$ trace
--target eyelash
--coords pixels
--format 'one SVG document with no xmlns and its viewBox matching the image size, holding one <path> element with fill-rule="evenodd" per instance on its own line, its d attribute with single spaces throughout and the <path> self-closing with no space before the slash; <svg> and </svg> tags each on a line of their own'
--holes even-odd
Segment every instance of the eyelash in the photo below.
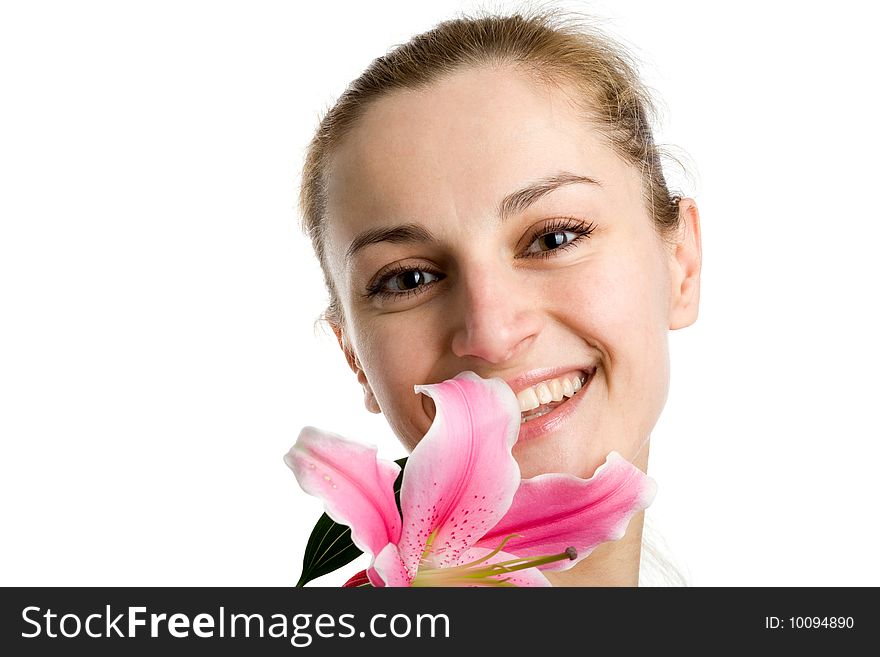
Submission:
<svg viewBox="0 0 880 657">
<path fill-rule="evenodd" d="M 550 223 L 535 230 L 528 241 L 528 247 L 537 239 L 546 235 L 563 232 L 575 233 L 576 237 L 570 241 L 555 248 L 521 257 L 533 257 L 542 258 L 553 257 L 560 252 L 579 245 L 583 238 L 589 238 L 596 228 L 593 222 L 588 223 L 571 217 L 562 217 L 551 221 Z"/>
<path fill-rule="evenodd" d="M 421 285 L 407 290 L 403 290 L 396 292 L 391 291 L 385 288 L 386 283 L 399 275 L 415 271 L 427 273 L 438 278 L 438 282 L 444 278 L 443 274 L 437 271 L 423 266 L 417 267 L 409 267 L 397 264 L 390 270 L 385 273 L 368 286 L 366 297 L 371 298 L 377 297 L 384 299 L 392 298 L 397 299 L 405 299 L 421 293 L 426 287 L 432 284 Z"/>
<path fill-rule="evenodd" d="M 408 267 L 404 265 L 395 265 L 392 269 L 386 272 L 368 286 L 366 297 L 401 300 L 420 294 L 434 283 L 442 281 L 445 276 L 440 272 L 427 267 Z M 529 238 L 528 247 L 539 238 L 553 233 L 570 232 L 576 235 L 574 239 L 553 249 L 525 255 L 518 256 L 518 258 L 543 258 L 553 257 L 559 253 L 577 246 L 585 238 L 589 238 L 595 229 L 595 224 L 570 217 L 562 217 L 536 229 Z M 438 280 L 406 290 L 392 292 L 384 287 L 394 277 L 414 271 L 422 272 L 435 276 Z"/>
</svg>

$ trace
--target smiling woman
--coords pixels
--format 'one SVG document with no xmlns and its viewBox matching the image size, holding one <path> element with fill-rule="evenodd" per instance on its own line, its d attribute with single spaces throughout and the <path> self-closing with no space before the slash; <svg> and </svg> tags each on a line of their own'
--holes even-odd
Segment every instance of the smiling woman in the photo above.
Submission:
<svg viewBox="0 0 880 657">
<path fill-rule="evenodd" d="M 323 269 L 331 299 L 325 316 L 363 390 L 367 409 L 384 415 L 402 443 L 411 451 L 431 426 L 435 410 L 428 396 L 413 394 L 414 386 L 439 383 L 466 371 L 505 381 L 516 395 L 521 409 L 519 437 L 512 451 L 524 478 L 554 472 L 589 478 L 614 450 L 646 472 L 650 434 L 666 401 L 669 377 L 667 331 L 690 325 L 697 317 L 701 258 L 699 216 L 694 200 L 669 194 L 650 126 L 651 102 L 625 53 L 606 37 L 554 13 L 457 19 L 443 23 L 374 61 L 325 115 L 308 150 L 300 192 L 304 225 Z M 644 515 L 634 517 L 624 538 L 602 546 L 574 568 L 547 576 L 556 585 L 637 585 Z"/>
</svg>

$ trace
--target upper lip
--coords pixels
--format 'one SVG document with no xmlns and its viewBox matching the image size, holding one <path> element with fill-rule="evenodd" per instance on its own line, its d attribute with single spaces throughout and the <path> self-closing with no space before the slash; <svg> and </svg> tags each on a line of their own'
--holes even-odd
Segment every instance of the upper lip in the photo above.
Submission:
<svg viewBox="0 0 880 657">
<path fill-rule="evenodd" d="M 514 392 L 516 394 L 529 387 L 548 380 L 573 372 L 580 371 L 588 376 L 595 368 L 595 366 L 583 365 L 569 365 L 565 366 L 537 369 L 531 370 L 515 377 L 505 380 Z"/>
</svg>

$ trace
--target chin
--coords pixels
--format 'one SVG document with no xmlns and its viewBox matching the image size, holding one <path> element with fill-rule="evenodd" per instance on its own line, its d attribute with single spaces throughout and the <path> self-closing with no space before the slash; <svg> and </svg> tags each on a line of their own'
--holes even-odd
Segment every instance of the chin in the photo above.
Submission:
<svg viewBox="0 0 880 657">
<path fill-rule="evenodd" d="M 592 455 L 584 453 L 578 453 L 561 445 L 540 445 L 538 440 L 524 443 L 519 443 L 514 446 L 513 454 L 519 465 L 522 478 L 529 478 L 548 473 L 562 473 L 569 474 L 583 478 L 589 478 L 595 470 L 605 459 L 605 455 Z"/>
</svg>

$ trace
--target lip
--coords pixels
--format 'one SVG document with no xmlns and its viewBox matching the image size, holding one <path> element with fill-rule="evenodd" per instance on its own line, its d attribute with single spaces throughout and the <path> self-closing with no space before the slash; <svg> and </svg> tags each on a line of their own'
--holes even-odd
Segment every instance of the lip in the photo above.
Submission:
<svg viewBox="0 0 880 657">
<path fill-rule="evenodd" d="M 547 414 L 520 425 L 519 442 L 553 430 L 572 412 L 576 409 L 595 375 L 597 369 L 595 365 L 585 365 L 583 366 L 564 366 L 531 370 L 525 373 L 509 379 L 504 379 L 515 395 L 532 385 L 568 374 L 580 372 L 586 375 L 586 383 L 578 392 L 565 403 L 557 407 Z M 428 422 L 429 428 L 435 417 L 435 410 L 433 402 L 428 395 L 420 395 L 422 407 Z M 421 433 L 426 434 L 427 429 Z"/>
<path fill-rule="evenodd" d="M 587 374 L 587 381 L 578 392 L 567 401 L 543 416 L 531 420 L 520 425 L 518 441 L 522 442 L 534 439 L 554 431 L 572 415 L 580 406 L 596 374 L 596 367 L 589 367 L 580 369 Z M 514 391 L 519 391 L 512 386 L 514 382 L 520 386 L 519 390 L 549 378 L 554 378 L 554 374 L 545 374 L 549 372 L 557 372 L 556 376 L 577 370 L 579 368 L 560 368 L 553 370 L 539 370 L 539 378 L 534 379 L 534 371 L 516 378 L 510 384 Z"/>
</svg>

